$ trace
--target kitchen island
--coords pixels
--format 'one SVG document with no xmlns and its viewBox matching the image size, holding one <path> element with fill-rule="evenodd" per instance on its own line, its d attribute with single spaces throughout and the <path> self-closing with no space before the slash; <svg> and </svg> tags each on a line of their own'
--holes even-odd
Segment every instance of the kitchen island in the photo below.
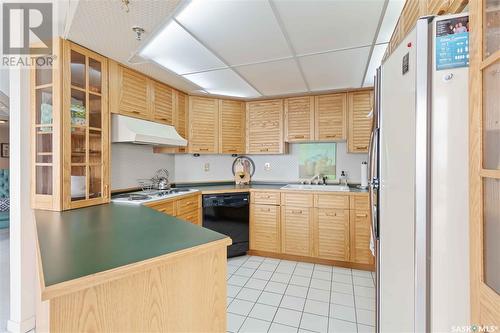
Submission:
<svg viewBox="0 0 500 333">
<path fill-rule="evenodd" d="M 41 300 L 48 301 L 48 313 L 37 313 L 37 331 L 65 332 L 106 331 L 125 332 L 178 331 L 201 332 L 222 332 L 226 330 L 226 248 L 232 241 L 226 236 L 161 213 L 144 206 L 111 203 L 107 204 L 63 212 L 35 211 L 41 296 Z"/>
</svg>

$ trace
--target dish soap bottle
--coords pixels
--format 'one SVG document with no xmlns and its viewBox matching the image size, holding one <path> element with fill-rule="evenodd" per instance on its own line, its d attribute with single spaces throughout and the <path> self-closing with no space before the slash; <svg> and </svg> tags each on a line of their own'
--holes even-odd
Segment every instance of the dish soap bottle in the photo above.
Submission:
<svg viewBox="0 0 500 333">
<path fill-rule="evenodd" d="M 347 187 L 348 185 L 347 179 L 347 175 L 346 171 L 341 171 L 340 180 L 340 185 L 343 186 Z"/>
</svg>

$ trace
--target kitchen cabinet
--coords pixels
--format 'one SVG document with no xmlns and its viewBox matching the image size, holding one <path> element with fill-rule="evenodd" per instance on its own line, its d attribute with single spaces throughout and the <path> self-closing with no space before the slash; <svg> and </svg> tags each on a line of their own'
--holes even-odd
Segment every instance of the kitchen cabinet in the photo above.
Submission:
<svg viewBox="0 0 500 333">
<path fill-rule="evenodd" d="M 319 258 L 342 261 L 349 261 L 350 257 L 349 249 L 350 241 L 349 210 L 344 209 L 315 208 L 315 233 L 314 237 L 315 247 L 315 256 Z"/>
<path fill-rule="evenodd" d="M 374 258 L 370 250 L 371 228 L 370 214 L 368 210 L 350 210 L 350 261 L 356 263 L 374 265 Z"/>
<path fill-rule="evenodd" d="M 153 121 L 163 123 L 169 125 L 173 125 L 173 110 L 174 106 L 173 93 L 173 89 L 170 87 L 155 81 L 151 82 L 152 92 L 152 109 Z"/>
<path fill-rule="evenodd" d="M 195 193 L 193 194 L 189 194 L 164 200 L 147 203 L 145 205 L 162 213 L 174 216 L 180 219 L 194 224 L 201 225 L 202 223 L 202 216 L 201 211 L 202 207 L 201 200 L 201 193 Z"/>
<path fill-rule="evenodd" d="M 314 121 L 314 96 L 304 96 L 300 97 L 288 98 L 284 100 L 285 118 L 285 141 L 290 142 L 301 142 L 314 141 L 315 138 L 314 133 L 315 122 Z"/>
<path fill-rule="evenodd" d="M 245 154 L 245 113 L 244 102 L 232 100 L 221 99 L 219 102 L 219 154 Z"/>
<path fill-rule="evenodd" d="M 150 120 L 152 108 L 151 103 L 152 98 L 151 93 L 150 79 L 145 75 L 120 65 L 116 62 L 110 60 L 109 87 L 110 93 L 109 100 L 111 112 L 133 117 Z"/>
<path fill-rule="evenodd" d="M 219 136 L 218 132 L 219 126 L 219 104 L 217 99 L 193 96 L 189 96 L 189 112 L 188 116 L 189 122 L 189 138 L 188 149 L 189 153 L 208 154 L 217 154 L 218 150 Z"/>
<path fill-rule="evenodd" d="M 250 250 L 263 251 L 277 253 L 281 252 L 280 237 L 280 207 L 273 204 L 271 201 L 270 204 L 256 204 L 252 203 L 250 206 Z"/>
<path fill-rule="evenodd" d="M 57 211 L 94 205 L 109 202 L 109 124 L 108 101 L 108 63 L 106 58 L 69 41 L 57 39 L 54 43 L 55 62 L 51 68 L 34 68 L 31 73 L 32 109 L 32 150 L 33 154 L 32 185 L 32 207 L 36 209 L 44 209 Z"/>
<path fill-rule="evenodd" d="M 248 154 L 282 154 L 286 153 L 286 146 L 284 142 L 283 109 L 283 99 L 269 100 L 246 102 L 246 150 Z"/>
<path fill-rule="evenodd" d="M 290 206 L 282 206 L 281 215 L 282 231 L 281 235 L 282 239 L 282 253 L 301 256 L 312 256 L 312 228 L 311 221 L 312 215 L 311 208 Z"/>
<path fill-rule="evenodd" d="M 333 94 L 315 96 L 314 109 L 315 107 L 315 141 L 342 141 L 347 139 L 346 121 L 347 105 L 347 93 L 337 93 Z"/>
<path fill-rule="evenodd" d="M 367 153 L 370 140 L 373 120 L 372 112 L 373 106 L 373 90 L 368 90 L 364 91 L 350 92 L 348 94 L 348 153 Z"/>
</svg>

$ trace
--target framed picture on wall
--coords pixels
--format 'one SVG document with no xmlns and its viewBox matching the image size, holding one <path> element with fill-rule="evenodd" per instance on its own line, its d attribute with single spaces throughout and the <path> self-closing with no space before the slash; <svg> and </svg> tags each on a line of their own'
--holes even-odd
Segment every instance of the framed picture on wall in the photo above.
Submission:
<svg viewBox="0 0 500 333">
<path fill-rule="evenodd" d="M 9 143 L 1 143 L 0 148 L 0 156 L 4 158 L 8 158 L 9 156 Z"/>
</svg>

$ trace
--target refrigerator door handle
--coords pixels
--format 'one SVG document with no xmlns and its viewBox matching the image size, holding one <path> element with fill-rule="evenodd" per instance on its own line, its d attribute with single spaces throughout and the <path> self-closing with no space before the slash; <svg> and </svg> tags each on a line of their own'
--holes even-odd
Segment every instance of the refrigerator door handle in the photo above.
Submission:
<svg viewBox="0 0 500 333">
<path fill-rule="evenodd" d="M 374 128 L 374 129 L 371 135 L 369 154 L 369 193 L 371 212 L 371 223 L 373 238 L 374 240 L 378 239 L 378 218 L 377 203 L 379 184 L 379 180 L 377 177 L 376 165 L 378 156 L 378 128 Z"/>
</svg>

